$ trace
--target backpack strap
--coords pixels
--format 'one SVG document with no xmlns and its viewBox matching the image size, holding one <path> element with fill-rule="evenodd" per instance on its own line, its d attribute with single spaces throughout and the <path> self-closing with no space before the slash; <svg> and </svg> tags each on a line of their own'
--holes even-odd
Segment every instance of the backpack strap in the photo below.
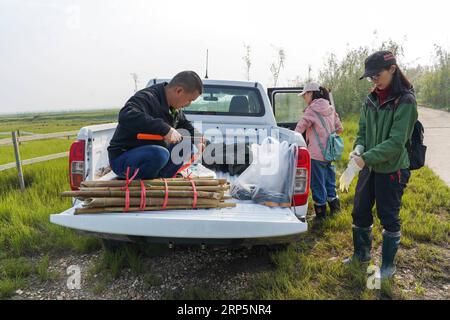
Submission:
<svg viewBox="0 0 450 320">
<path fill-rule="evenodd" d="M 313 131 L 320 148 L 324 157 L 325 157 L 326 152 L 325 148 L 322 143 L 316 129 L 313 124 L 312 129 Z M 336 130 L 331 133 L 323 118 L 319 113 L 314 110 L 312 110 L 317 116 L 319 119 L 322 125 L 325 129 L 329 136 L 333 133 L 337 131 L 338 130 Z"/>
<path fill-rule="evenodd" d="M 402 96 L 401 93 L 394 101 L 394 114 L 396 110 L 400 103 L 400 100 Z M 412 144 L 411 139 L 412 137 L 408 139 L 405 145 L 408 151 L 410 149 Z"/>
<path fill-rule="evenodd" d="M 325 157 L 326 151 L 324 147 L 316 130 L 314 126 L 312 126 L 312 129 L 314 133 L 316 139 L 318 143 L 324 157 Z"/>
<path fill-rule="evenodd" d="M 331 134 L 330 129 L 329 131 L 328 127 L 325 122 L 323 118 L 320 114 L 321 113 L 319 113 L 314 110 L 312 110 L 317 116 L 319 119 L 323 127 L 324 127 L 328 134 Z"/>
</svg>

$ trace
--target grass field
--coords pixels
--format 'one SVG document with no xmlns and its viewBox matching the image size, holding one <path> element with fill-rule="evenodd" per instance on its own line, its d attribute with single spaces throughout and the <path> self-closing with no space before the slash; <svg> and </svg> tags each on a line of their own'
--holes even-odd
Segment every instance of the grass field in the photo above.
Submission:
<svg viewBox="0 0 450 320">
<path fill-rule="evenodd" d="M 417 278 L 417 288 L 415 292 L 407 294 L 402 291 L 404 285 L 400 279 L 384 290 L 382 295 L 377 291 L 366 290 L 366 272 L 353 267 L 344 267 L 339 260 L 352 253 L 351 228 L 351 213 L 355 182 L 348 193 L 340 194 L 343 210 L 342 214 L 326 222 L 322 227 L 302 235 L 299 241 L 289 246 L 288 250 L 272 254 L 271 258 L 275 267 L 271 270 L 256 274 L 246 292 L 241 293 L 241 298 L 308 299 L 376 299 L 386 297 L 404 299 L 420 297 L 425 283 L 448 283 L 450 279 L 448 258 L 450 223 L 449 217 L 450 199 L 450 190 L 428 167 L 414 172 L 405 193 L 401 212 L 403 237 L 398 259 L 399 268 L 408 268 Z M 19 185 L 15 169 L 0 172 L 0 298 L 9 298 L 16 289 L 24 287 L 31 275 L 37 275 L 45 281 L 49 276 L 46 271 L 49 256 L 78 252 L 86 253 L 101 248 L 98 240 L 80 236 L 68 229 L 49 224 L 49 215 L 67 209 L 71 205 L 70 200 L 58 197 L 61 191 L 69 189 L 66 158 L 23 167 L 27 189 L 23 194 L 18 191 Z M 97 119 L 91 114 L 86 118 L 80 113 L 75 121 L 69 113 L 62 119 L 54 118 L 31 124 L 25 119 L 22 126 L 17 118 L 13 124 L 0 118 L 0 132 L 17 128 L 33 132 L 50 132 L 72 130 L 89 123 L 108 122 L 105 118 Z M 112 255 L 106 251 L 97 268 L 117 276 L 122 269 L 131 265 L 136 272 L 145 273 L 144 269 L 139 267 L 139 252 L 125 248 L 123 254 Z M 22 158 L 44 155 L 50 153 L 66 151 L 70 141 L 56 139 L 50 143 L 37 144 L 37 142 L 24 143 L 22 147 Z M 208 298 L 227 297 L 225 293 L 208 291 L 208 289 L 192 288 L 182 293 L 178 298 Z M 346 153 L 350 151 L 356 131 L 356 117 L 349 117 L 344 120 Z M 374 248 L 379 247 L 381 239 L 381 227 L 377 221 L 374 228 L 375 238 Z M 11 161 L 10 155 L 0 149 L 0 163 Z M 337 164 L 338 174 L 344 170 L 345 160 Z"/>
<path fill-rule="evenodd" d="M 85 125 L 115 122 L 117 121 L 118 108 L 101 110 L 73 112 L 67 112 L 35 114 L 31 113 L 27 114 L 17 115 L 0 116 L 0 138 L 11 138 L 11 131 L 19 130 L 24 132 L 37 134 L 70 131 L 76 131 Z M 68 151 L 73 139 L 61 138 L 59 139 L 40 140 L 20 143 L 21 160 L 61 152 Z M 5 146 L 0 146 L 0 164 L 3 164 L 15 161 L 13 148 L 10 144 Z"/>
</svg>

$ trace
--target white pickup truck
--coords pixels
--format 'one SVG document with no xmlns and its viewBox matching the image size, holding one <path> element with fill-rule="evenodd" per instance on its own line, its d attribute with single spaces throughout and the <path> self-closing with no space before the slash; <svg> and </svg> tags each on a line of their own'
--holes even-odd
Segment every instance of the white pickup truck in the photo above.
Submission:
<svg viewBox="0 0 450 320">
<path fill-rule="evenodd" d="M 298 157 L 293 199 L 291 208 L 269 207 L 252 202 L 233 199 L 237 206 L 230 208 L 160 211 L 156 212 L 110 213 L 74 215 L 75 208 L 80 207 L 82 202 L 74 199 L 73 206 L 65 211 L 50 216 L 50 221 L 55 224 L 75 229 L 111 241 L 127 241 L 153 243 L 165 243 L 171 246 L 178 244 L 220 245 L 243 246 L 282 244 L 290 243 L 301 233 L 307 231 L 306 217 L 310 184 L 310 158 L 303 136 L 292 130 L 302 111 L 302 102 L 297 95 L 301 88 L 271 88 L 267 92 L 259 82 L 249 82 L 204 79 L 204 93 L 184 111 L 187 118 L 193 122 L 195 127 L 201 121 L 201 127 L 196 127 L 200 132 L 205 133 L 212 128 L 220 130 L 226 143 L 232 143 L 243 138 L 226 132 L 237 132 L 229 129 L 244 129 L 246 137 L 252 143 L 260 143 L 258 136 L 253 133 L 264 130 L 281 140 L 298 146 Z M 109 165 L 107 151 L 108 146 L 117 123 L 83 127 L 79 132 L 76 140 L 71 146 L 69 160 L 69 176 L 72 189 L 77 190 L 82 180 L 107 180 L 117 178 L 112 171 L 98 179 L 101 171 Z M 216 176 L 226 178 L 231 182 L 238 177 L 218 171 Z M 152 79 L 147 86 L 168 80 L 166 79 Z"/>
</svg>

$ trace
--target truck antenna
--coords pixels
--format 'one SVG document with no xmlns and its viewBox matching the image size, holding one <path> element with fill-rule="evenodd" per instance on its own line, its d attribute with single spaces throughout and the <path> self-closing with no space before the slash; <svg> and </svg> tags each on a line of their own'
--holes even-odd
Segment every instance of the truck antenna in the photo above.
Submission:
<svg viewBox="0 0 450 320">
<path fill-rule="evenodd" d="M 208 57 L 209 59 L 208 54 L 208 50 L 207 48 L 206 57 L 206 70 L 205 79 L 208 79 Z"/>
</svg>

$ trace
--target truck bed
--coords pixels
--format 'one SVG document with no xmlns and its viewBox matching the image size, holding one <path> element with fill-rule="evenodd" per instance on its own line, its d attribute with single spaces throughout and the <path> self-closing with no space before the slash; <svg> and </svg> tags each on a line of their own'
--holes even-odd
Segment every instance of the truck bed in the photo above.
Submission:
<svg viewBox="0 0 450 320">
<path fill-rule="evenodd" d="M 53 214 L 50 218 L 51 222 L 63 226 L 93 233 L 158 238 L 164 239 L 169 238 L 174 240 L 179 239 L 251 239 L 255 240 L 262 239 L 266 241 L 270 238 L 293 236 L 306 231 L 308 225 L 299 219 L 291 208 L 273 208 L 257 204 L 252 201 L 232 200 L 237 206 L 230 208 L 183 210 L 173 210 L 149 212 L 113 213 L 74 215 L 75 208 L 82 206 L 80 201 L 73 207 L 59 214 Z M 218 178 L 226 178 L 231 182 L 238 177 L 222 173 L 217 173 Z M 109 174 L 109 178 L 114 177 Z"/>
</svg>

